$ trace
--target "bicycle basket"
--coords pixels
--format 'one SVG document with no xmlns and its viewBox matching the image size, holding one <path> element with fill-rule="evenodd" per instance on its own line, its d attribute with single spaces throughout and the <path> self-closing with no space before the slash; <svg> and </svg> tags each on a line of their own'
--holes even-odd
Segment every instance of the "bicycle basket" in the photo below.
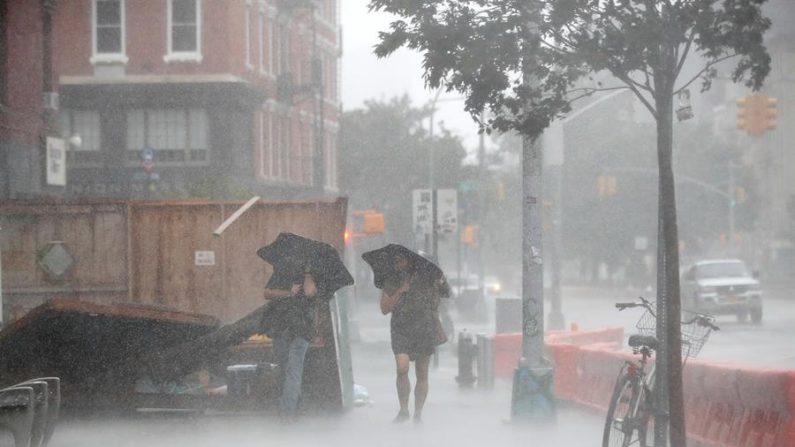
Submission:
<svg viewBox="0 0 795 447">
<path fill-rule="evenodd" d="M 704 317 L 705 315 L 690 311 L 684 310 L 682 312 L 681 336 L 682 356 L 683 361 L 689 357 L 696 357 L 699 353 L 708 339 L 711 332 L 710 328 L 698 324 L 696 317 L 700 315 Z M 640 318 L 636 324 L 639 334 L 656 336 L 656 314 L 647 309 Z M 711 322 L 713 317 L 707 317 Z M 652 303 L 653 307 L 657 303 Z"/>
</svg>

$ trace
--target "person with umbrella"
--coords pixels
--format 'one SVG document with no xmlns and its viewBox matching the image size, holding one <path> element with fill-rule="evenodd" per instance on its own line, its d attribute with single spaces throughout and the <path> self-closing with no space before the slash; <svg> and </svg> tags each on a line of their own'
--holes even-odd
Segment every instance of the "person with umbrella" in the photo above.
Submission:
<svg viewBox="0 0 795 447">
<path fill-rule="evenodd" d="M 274 272 L 266 286 L 263 298 L 274 301 L 265 317 L 265 332 L 273 341 L 274 358 L 280 367 L 281 394 L 279 400 L 279 415 L 285 423 L 292 423 L 296 416 L 301 392 L 305 355 L 316 334 L 315 319 L 318 304 L 323 300 L 330 300 L 338 288 L 353 284 L 353 279 L 343 264 L 336 250 L 328 244 L 308 239 L 289 233 L 281 233 L 273 243 L 258 250 L 258 255 L 274 266 Z"/>
<path fill-rule="evenodd" d="M 383 289 L 380 306 L 383 315 L 390 314 L 391 345 L 396 363 L 396 386 L 400 408 L 394 422 L 402 422 L 408 420 L 410 416 L 408 406 L 411 389 L 411 383 L 408 375 L 411 361 L 415 362 L 414 413 L 414 422 L 420 422 L 424 405 L 429 389 L 428 375 L 431 356 L 438 345 L 446 341 L 439 317 L 440 299 L 449 295 L 449 289 L 443 274 L 439 268 L 426 258 L 399 245 L 391 244 L 380 249 L 363 254 L 363 258 L 373 268 L 376 287 Z"/>
</svg>

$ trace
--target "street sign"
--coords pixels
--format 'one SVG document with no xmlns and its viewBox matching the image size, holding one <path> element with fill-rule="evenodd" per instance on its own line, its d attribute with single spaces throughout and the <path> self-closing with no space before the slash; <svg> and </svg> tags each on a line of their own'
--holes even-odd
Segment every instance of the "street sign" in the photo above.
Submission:
<svg viewBox="0 0 795 447">
<path fill-rule="evenodd" d="M 432 220 L 432 193 L 430 189 L 415 189 L 413 192 L 412 208 L 413 212 L 413 226 L 415 233 L 422 233 L 429 234 L 432 228 L 431 224 Z"/>
<path fill-rule="evenodd" d="M 458 211 L 457 190 L 453 189 L 439 189 L 437 192 L 437 198 L 438 202 L 437 209 L 437 214 L 438 228 L 440 233 L 448 233 L 448 234 L 457 232 L 458 226 Z"/>
<path fill-rule="evenodd" d="M 196 250 L 194 253 L 194 264 L 197 266 L 215 266 L 216 264 L 215 252 L 210 250 Z"/>
<path fill-rule="evenodd" d="M 142 165 L 145 172 L 151 173 L 154 168 L 154 150 L 146 146 L 141 152 Z"/>
<path fill-rule="evenodd" d="M 66 151 L 65 140 L 58 138 L 46 137 L 46 162 L 47 166 L 46 173 L 46 180 L 48 185 L 66 186 Z"/>
</svg>

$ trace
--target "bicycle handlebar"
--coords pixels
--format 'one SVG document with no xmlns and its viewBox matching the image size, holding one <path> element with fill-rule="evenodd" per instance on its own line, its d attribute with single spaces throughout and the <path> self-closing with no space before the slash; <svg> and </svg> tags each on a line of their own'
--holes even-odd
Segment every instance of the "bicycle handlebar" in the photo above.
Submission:
<svg viewBox="0 0 795 447">
<path fill-rule="evenodd" d="M 650 302 L 641 296 L 639 298 L 641 302 L 621 303 L 616 303 L 615 306 L 620 312 L 625 309 L 639 307 L 643 307 L 647 309 L 653 313 L 655 311 L 652 307 Z"/>
<path fill-rule="evenodd" d="M 633 308 L 639 306 L 639 304 L 635 303 L 617 303 L 616 302 L 615 307 L 620 311 L 624 310 L 628 308 Z"/>
<path fill-rule="evenodd" d="M 702 315 L 697 315 L 690 320 L 686 322 L 681 322 L 684 324 L 689 324 L 694 322 L 702 327 L 706 327 L 714 331 L 720 330 L 720 328 L 712 322 L 712 319 L 706 316 Z"/>
<path fill-rule="evenodd" d="M 655 309 L 652 307 L 652 303 L 641 296 L 639 298 L 641 302 L 617 303 L 614 306 L 620 311 L 630 308 L 641 307 L 645 308 L 653 314 L 655 313 Z M 690 324 L 695 323 L 701 326 L 709 328 L 716 331 L 721 329 L 711 321 L 713 319 L 705 315 L 697 314 L 692 319 L 680 322 L 683 324 Z"/>
</svg>

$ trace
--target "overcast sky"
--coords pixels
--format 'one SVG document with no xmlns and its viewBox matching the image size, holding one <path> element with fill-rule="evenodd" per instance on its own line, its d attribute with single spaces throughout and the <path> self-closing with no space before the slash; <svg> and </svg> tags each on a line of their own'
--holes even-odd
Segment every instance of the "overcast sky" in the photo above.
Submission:
<svg viewBox="0 0 795 447">
<path fill-rule="evenodd" d="M 421 57 L 418 53 L 405 50 L 400 50 L 388 58 L 380 60 L 371 52 L 377 41 L 378 32 L 389 28 L 390 16 L 382 13 L 368 13 L 368 0 L 340 0 L 341 4 L 343 35 L 342 78 L 342 99 L 345 110 L 361 107 L 365 101 L 371 99 L 386 100 L 408 93 L 415 105 L 427 103 L 432 99 L 432 93 L 426 90 L 422 78 Z M 436 123 L 442 122 L 445 127 L 464 139 L 468 152 L 474 152 L 477 141 L 477 126 L 463 110 L 463 100 L 456 100 L 456 95 L 443 93 L 437 105 Z"/>
</svg>

